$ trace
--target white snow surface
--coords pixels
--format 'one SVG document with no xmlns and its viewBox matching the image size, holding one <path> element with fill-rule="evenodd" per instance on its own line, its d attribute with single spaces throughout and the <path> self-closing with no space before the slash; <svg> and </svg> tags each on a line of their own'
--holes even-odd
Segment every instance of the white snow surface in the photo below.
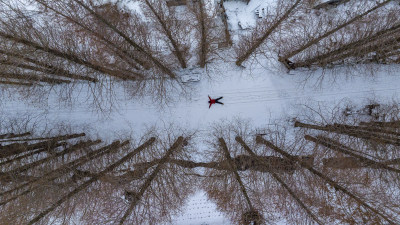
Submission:
<svg viewBox="0 0 400 225">
<path fill-rule="evenodd" d="M 46 114 L 46 118 L 53 121 L 66 121 L 72 125 L 89 124 L 102 137 L 109 137 L 124 130 L 133 130 L 140 134 L 149 125 L 163 126 L 170 123 L 202 132 L 206 132 L 210 125 L 220 121 L 238 118 L 248 119 L 257 126 L 262 126 L 283 117 L 293 117 L 300 113 L 297 106 L 301 104 L 319 103 L 330 104 L 334 105 L 345 99 L 353 102 L 364 103 L 370 99 L 386 101 L 394 99 L 398 101 L 400 93 L 400 66 L 380 66 L 373 76 L 352 70 L 349 76 L 347 70 L 323 71 L 317 70 L 311 74 L 307 71 L 296 70 L 289 73 L 277 65 L 273 67 L 257 64 L 253 64 L 245 68 L 235 66 L 234 62 L 228 60 L 224 62 L 214 62 L 205 70 L 201 70 L 200 81 L 187 83 L 192 89 L 189 96 L 176 94 L 173 101 L 162 107 L 156 105 L 146 98 L 140 101 L 125 100 L 123 96 L 118 99 L 118 109 L 106 115 L 95 112 L 83 99 L 79 99 L 71 108 L 62 107 L 53 97 L 49 98 L 48 107 L 44 108 L 33 104 L 28 104 L 22 100 L 11 100 L 0 104 L 0 114 L 12 117 L 18 113 L 35 115 Z M 219 225 L 230 224 L 229 220 L 220 212 L 216 209 L 216 205 L 207 200 L 205 193 L 200 191 L 193 195 L 182 208 L 182 214 L 174 217 L 172 224 L 181 225 L 194 225 L 211 224 Z M 250 27 L 255 25 L 256 18 L 254 10 L 272 3 L 273 1 L 252 0 L 248 6 L 241 2 L 231 1 L 225 4 L 232 29 L 236 30 L 237 22 Z M 222 96 L 223 106 L 216 104 L 208 108 L 208 95 L 214 98 Z M 132 3 L 131 8 L 137 7 Z"/>
<path fill-rule="evenodd" d="M 223 214 L 217 210 L 216 205 L 207 200 L 207 198 L 204 192 L 199 191 L 193 195 L 190 199 L 188 199 L 187 203 L 183 209 L 184 214 L 173 217 L 173 223 L 171 224 L 178 225 L 203 225 L 210 224 L 227 225 L 231 224 L 229 220 L 225 218 Z"/>
<path fill-rule="evenodd" d="M 222 120 L 230 120 L 234 118 L 248 118 L 255 124 L 266 124 L 285 115 L 296 115 L 295 105 L 308 102 L 322 102 L 333 105 L 345 99 L 355 102 L 364 102 L 368 99 L 397 99 L 399 94 L 400 77 L 397 66 L 384 66 L 372 76 L 361 74 L 348 75 L 339 71 L 332 74 L 328 71 L 324 71 L 324 81 L 319 79 L 323 71 L 315 71 L 311 76 L 308 72 L 293 71 L 289 74 L 283 69 L 270 69 L 255 65 L 250 69 L 245 69 L 235 66 L 233 62 L 228 62 L 210 65 L 215 68 L 202 72 L 199 82 L 187 83 L 192 88 L 189 98 L 185 95 L 175 95 L 173 101 L 162 107 L 146 99 L 140 101 L 126 100 L 122 97 L 118 101 L 118 110 L 113 111 L 109 114 L 104 115 L 94 111 L 85 101 L 75 103 L 73 107 L 67 108 L 55 101 L 49 101 L 49 106 L 45 108 L 29 104 L 24 101 L 9 101 L 4 103 L 0 112 L 11 115 L 18 113 L 43 114 L 55 121 L 67 121 L 78 124 L 86 123 L 98 128 L 101 136 L 107 136 L 120 130 L 128 130 L 132 128 L 136 131 L 141 131 L 150 125 L 161 126 L 172 123 L 191 129 L 202 131 L 207 129 L 209 125 Z M 222 96 L 224 105 L 215 104 L 208 108 L 208 95 L 214 98 Z"/>
<path fill-rule="evenodd" d="M 264 7 L 266 13 L 267 10 L 272 10 L 276 4 L 276 0 L 266 0 L 262 1 L 258 0 L 251 0 L 248 5 L 241 1 L 228 1 L 224 2 L 224 6 L 228 17 L 228 21 L 231 25 L 230 29 L 235 30 L 239 30 L 238 23 L 240 22 L 242 29 L 246 29 L 255 27 L 258 17 L 255 11 L 259 9 L 261 13 Z"/>
</svg>

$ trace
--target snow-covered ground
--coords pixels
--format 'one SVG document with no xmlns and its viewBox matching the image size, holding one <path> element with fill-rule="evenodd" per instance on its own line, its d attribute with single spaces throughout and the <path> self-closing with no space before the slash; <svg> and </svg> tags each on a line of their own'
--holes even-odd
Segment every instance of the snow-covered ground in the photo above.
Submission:
<svg viewBox="0 0 400 225">
<path fill-rule="evenodd" d="M 180 215 L 173 217 L 173 225 L 203 225 L 208 224 L 229 225 L 230 221 L 226 218 L 225 218 L 223 214 L 217 210 L 216 205 L 207 200 L 207 198 L 204 192 L 199 191 L 190 198 L 182 209 L 184 213 Z"/>
<path fill-rule="evenodd" d="M 162 107 L 150 101 L 143 100 L 139 101 L 127 100 L 122 97 L 118 97 L 118 109 L 106 114 L 96 112 L 83 101 L 78 100 L 71 108 L 60 107 L 57 101 L 50 99 L 48 107 L 44 108 L 18 100 L 5 102 L 1 106 L 0 113 L 11 117 L 17 113 L 36 115 L 43 114 L 51 121 L 64 121 L 74 125 L 89 124 L 101 137 L 106 137 L 124 130 L 134 130 L 135 133 L 139 133 L 149 126 L 154 125 L 161 127 L 171 123 L 201 132 L 206 132 L 210 125 L 219 121 L 238 118 L 249 119 L 254 124 L 262 126 L 282 117 L 293 117 L 299 113 L 297 105 L 314 102 L 322 102 L 333 105 L 345 99 L 354 102 L 364 103 L 370 99 L 386 101 L 393 99 L 399 100 L 400 94 L 400 66 L 380 66 L 373 76 L 354 71 L 349 75 L 347 70 L 323 71 L 315 71 L 311 74 L 305 71 L 295 71 L 288 73 L 277 65 L 273 68 L 254 64 L 247 68 L 238 67 L 232 62 L 228 60 L 213 63 L 200 74 L 200 81 L 189 83 L 190 95 L 176 95 L 172 101 Z M 217 210 L 215 205 L 207 200 L 203 192 L 197 192 L 183 207 L 183 213 L 174 217 L 174 224 L 180 225 L 199 224 L 230 224 L 228 220 Z M 256 18 L 254 14 L 254 10 L 261 8 L 270 1 L 257 1 L 253 0 L 246 8 L 243 2 L 226 2 L 227 11 L 232 28 L 236 30 L 239 20 L 243 26 L 254 26 Z M 224 105 L 213 105 L 209 110 L 208 105 L 208 95 L 214 98 L 222 96 Z"/>
<path fill-rule="evenodd" d="M 161 126 L 172 123 L 192 129 L 203 130 L 216 121 L 227 120 L 238 117 L 251 119 L 255 124 L 265 124 L 284 115 L 296 114 L 296 104 L 316 101 L 335 104 L 343 99 L 347 99 L 353 102 L 364 102 L 368 99 L 397 99 L 400 93 L 400 74 L 397 72 L 399 68 L 392 66 L 383 67 L 372 76 L 361 74 L 346 75 L 346 72 L 332 74 L 328 71 L 324 72 L 324 79 L 320 81 L 321 71 L 317 71 L 309 77 L 308 72 L 294 71 L 289 74 L 278 69 L 269 70 L 260 66 L 254 66 L 251 70 L 237 67 L 232 63 L 222 63 L 213 65 L 216 69 L 203 72 L 200 82 L 189 83 L 191 93 L 189 97 L 176 95 L 173 100 L 166 105 L 160 106 L 149 100 L 138 101 L 119 99 L 118 109 L 106 115 L 96 112 L 83 101 L 75 103 L 73 108 L 60 107 L 57 102 L 50 102 L 48 107 L 44 108 L 28 105 L 21 101 L 14 101 L 6 102 L 1 110 L 5 114 L 12 115 L 16 113 L 47 114 L 47 117 L 57 121 L 69 121 L 75 124 L 87 123 L 100 128 L 105 132 L 102 136 L 120 130 L 127 130 L 133 128 L 138 132 L 150 125 Z M 213 98 L 223 96 L 223 105 L 213 105 L 209 110 L 208 105 L 208 94 Z"/>
<path fill-rule="evenodd" d="M 293 116 L 300 113 L 295 105 L 314 102 L 322 102 L 326 104 L 336 104 L 344 99 L 354 102 L 366 103 L 369 99 L 384 100 L 399 99 L 400 91 L 400 68 L 392 66 L 383 67 L 373 76 L 368 76 L 364 74 L 354 74 L 350 76 L 337 72 L 333 75 L 328 71 L 324 73 L 325 79 L 318 83 L 322 71 L 316 71 L 310 78 L 308 72 L 294 71 L 289 74 L 276 68 L 272 70 L 255 65 L 252 69 L 245 69 L 237 67 L 232 63 L 219 63 L 202 75 L 200 81 L 190 84 L 193 89 L 190 97 L 184 96 L 177 96 L 175 100 L 162 108 L 150 102 L 143 102 L 123 101 L 119 103 L 120 110 L 111 112 L 105 119 L 102 114 L 93 113 L 91 108 L 86 106 L 83 101 L 78 107 L 68 108 L 59 108 L 57 102 L 50 102 L 49 110 L 15 101 L 6 103 L 1 111 L 11 116 L 16 113 L 41 114 L 47 114 L 47 118 L 56 121 L 67 121 L 73 124 L 89 124 L 104 137 L 126 130 L 133 130 L 137 133 L 151 125 L 164 126 L 171 123 L 202 132 L 206 132 L 210 125 L 221 120 L 231 120 L 238 117 L 251 120 L 256 125 L 263 126 L 274 120 L 287 116 Z M 189 200 L 182 215 L 177 217 L 173 224 L 229 224 L 228 220 L 215 210 L 215 205 L 207 201 L 204 194 L 200 192 Z M 207 94 L 213 97 L 223 96 L 222 101 L 224 105 L 213 105 L 209 110 Z"/>
</svg>

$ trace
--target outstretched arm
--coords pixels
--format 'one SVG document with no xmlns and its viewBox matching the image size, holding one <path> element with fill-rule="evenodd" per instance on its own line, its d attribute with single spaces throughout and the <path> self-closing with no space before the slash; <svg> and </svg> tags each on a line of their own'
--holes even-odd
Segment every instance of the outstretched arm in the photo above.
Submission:
<svg viewBox="0 0 400 225">
<path fill-rule="evenodd" d="M 210 103 L 209 105 L 209 109 L 211 107 L 212 103 Z"/>
<path fill-rule="evenodd" d="M 208 96 L 208 97 L 211 102 L 211 99 L 209 95 Z"/>
</svg>

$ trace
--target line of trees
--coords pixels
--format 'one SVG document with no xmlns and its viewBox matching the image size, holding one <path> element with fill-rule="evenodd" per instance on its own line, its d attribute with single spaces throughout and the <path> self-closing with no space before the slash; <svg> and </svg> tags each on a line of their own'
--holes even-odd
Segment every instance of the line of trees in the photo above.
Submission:
<svg viewBox="0 0 400 225">
<path fill-rule="evenodd" d="M 316 16 L 315 14 L 308 18 L 303 18 L 297 22 L 295 27 L 285 29 L 288 38 L 283 38 L 285 43 L 278 51 L 279 57 L 279 61 L 285 65 L 288 69 L 295 69 L 301 67 L 309 67 L 316 66 L 325 68 L 332 65 L 375 62 L 380 63 L 390 62 L 395 63 L 398 59 L 397 49 L 398 38 L 396 32 L 399 21 L 396 15 L 399 13 L 397 7 L 390 7 L 391 0 L 382 0 L 382 1 L 359 4 L 355 1 L 346 3 L 340 10 L 346 10 L 347 13 L 342 12 L 336 16 L 329 12 Z"/>
<path fill-rule="evenodd" d="M 0 1 L 1 12 L 0 19 L 0 83 L 26 90 L 39 87 L 51 91 L 54 85 L 62 85 L 69 88 L 71 93 L 77 84 L 85 83 L 89 86 L 94 95 L 113 92 L 116 81 L 123 81 L 125 89 L 130 95 L 139 96 L 151 91 L 156 99 L 165 99 L 172 89 L 182 89 L 177 72 L 190 66 L 199 66 L 203 68 L 212 60 L 216 52 L 215 47 L 221 38 L 219 34 L 223 29 L 216 26 L 214 18 L 217 12 L 205 1 L 201 0 L 189 5 L 184 13 L 178 13 L 174 7 L 167 7 L 166 1 L 143 0 L 139 2 L 142 7 L 142 13 L 135 12 L 116 3 L 109 3 L 101 4 L 86 0 L 60 1 L 35 0 L 30 2 L 34 8 L 29 9 L 18 1 Z M 96 96 L 92 98 L 101 99 Z"/>
<path fill-rule="evenodd" d="M 399 191 L 400 156 L 398 152 L 400 136 L 399 111 L 397 107 L 387 107 L 381 113 L 384 117 L 372 117 L 368 120 L 362 117 L 349 118 L 339 111 L 318 123 L 315 116 L 297 118 L 292 128 L 281 126 L 271 126 L 262 134 L 255 134 L 251 125 L 242 121 L 216 124 L 205 139 L 207 149 L 201 152 L 197 150 L 196 135 L 173 126 L 162 130 L 153 128 L 139 138 L 122 138 L 111 143 L 104 143 L 99 139 L 91 138 L 85 133 L 67 132 L 68 128 L 58 132 L 37 134 L 31 130 L 1 130 L 0 135 L 0 207 L 2 212 L 0 219 L 1 224 L 24 224 L 47 223 L 72 219 L 83 223 L 98 224 L 114 223 L 127 224 L 159 223 L 171 220 L 171 215 L 177 213 L 190 194 L 200 189 L 204 190 L 211 201 L 236 224 L 266 224 L 281 221 L 291 224 L 364 223 L 397 224 L 399 211 L 396 203 L 400 200 Z M 312 109 L 314 113 L 323 114 Z"/>
<path fill-rule="evenodd" d="M 25 224 L 48 223 L 72 219 L 93 224 L 104 224 L 111 220 L 117 223 L 124 224 L 157 223 L 169 219 L 170 215 L 175 212 L 193 190 L 190 186 L 194 184 L 191 177 L 182 174 L 189 173 L 191 169 L 178 169 L 175 164 L 165 165 L 171 157 L 189 161 L 187 152 L 190 148 L 190 139 L 181 136 L 174 138 L 173 133 L 168 133 L 168 137 L 174 139 L 172 144 L 167 138 L 159 139 L 164 135 L 155 131 L 150 131 L 139 140 L 118 140 L 106 145 L 100 140 L 92 140 L 83 133 L 52 136 L 36 136 L 35 132 L 15 133 L 2 133 L 0 137 L 1 144 L 0 201 L 1 214 L 0 219 L 0 224 Z M 144 167 L 139 165 L 139 162 L 153 161 L 158 157 L 162 158 L 154 165 Z M 82 210 L 87 213 L 81 215 Z M 164 148 L 169 145 L 169 150 Z"/>
<path fill-rule="evenodd" d="M 256 27 L 250 31 L 242 31 L 237 38 L 235 33 L 230 34 L 229 23 L 223 1 L 217 7 L 204 0 L 188 1 L 185 8 L 168 7 L 166 1 L 144 0 L 138 1 L 143 12 L 136 12 L 116 3 L 108 3 L 102 4 L 87 0 L 59 1 L 35 0 L 30 1 L 33 7 L 29 8 L 17 0 L 11 1 L 0 1 L 0 46 L 0 83 L 2 87 L 14 87 L 20 89 L 24 96 L 35 96 L 55 90 L 54 85 L 65 88 L 54 92 L 61 95 L 60 99 L 72 99 L 74 90 L 81 88 L 76 85 L 84 84 L 94 106 L 101 106 L 106 98 L 108 103 L 117 87 L 124 87 L 131 97 L 151 92 L 155 100 L 165 100 L 171 91 L 186 88 L 179 81 L 179 72 L 195 65 L 204 68 L 221 54 L 220 45 L 233 46 L 235 62 L 239 66 L 253 57 L 260 61 L 262 57 L 276 58 L 289 69 L 295 69 L 301 67 L 327 67 L 332 65 L 376 62 L 381 63 L 399 63 L 399 11 L 390 0 L 371 1 L 360 4 L 356 1 L 348 1 L 339 8 L 344 11 L 335 16 L 332 12 L 313 9 L 309 1 L 298 0 L 294 1 L 280 0 L 270 11 L 271 15 L 257 21 Z M 229 54 L 228 50 L 222 54 Z"/>
</svg>

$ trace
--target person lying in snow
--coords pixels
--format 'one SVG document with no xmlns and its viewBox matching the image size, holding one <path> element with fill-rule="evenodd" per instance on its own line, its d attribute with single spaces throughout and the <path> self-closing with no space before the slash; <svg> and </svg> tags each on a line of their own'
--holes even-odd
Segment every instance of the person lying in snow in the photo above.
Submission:
<svg viewBox="0 0 400 225">
<path fill-rule="evenodd" d="M 210 95 L 209 97 L 208 95 L 209 101 L 208 100 L 209 105 L 209 109 L 212 105 L 212 104 L 219 103 L 217 104 L 222 104 L 222 105 L 224 104 L 218 101 L 224 97 L 220 97 L 216 99 L 211 99 Z"/>
</svg>

